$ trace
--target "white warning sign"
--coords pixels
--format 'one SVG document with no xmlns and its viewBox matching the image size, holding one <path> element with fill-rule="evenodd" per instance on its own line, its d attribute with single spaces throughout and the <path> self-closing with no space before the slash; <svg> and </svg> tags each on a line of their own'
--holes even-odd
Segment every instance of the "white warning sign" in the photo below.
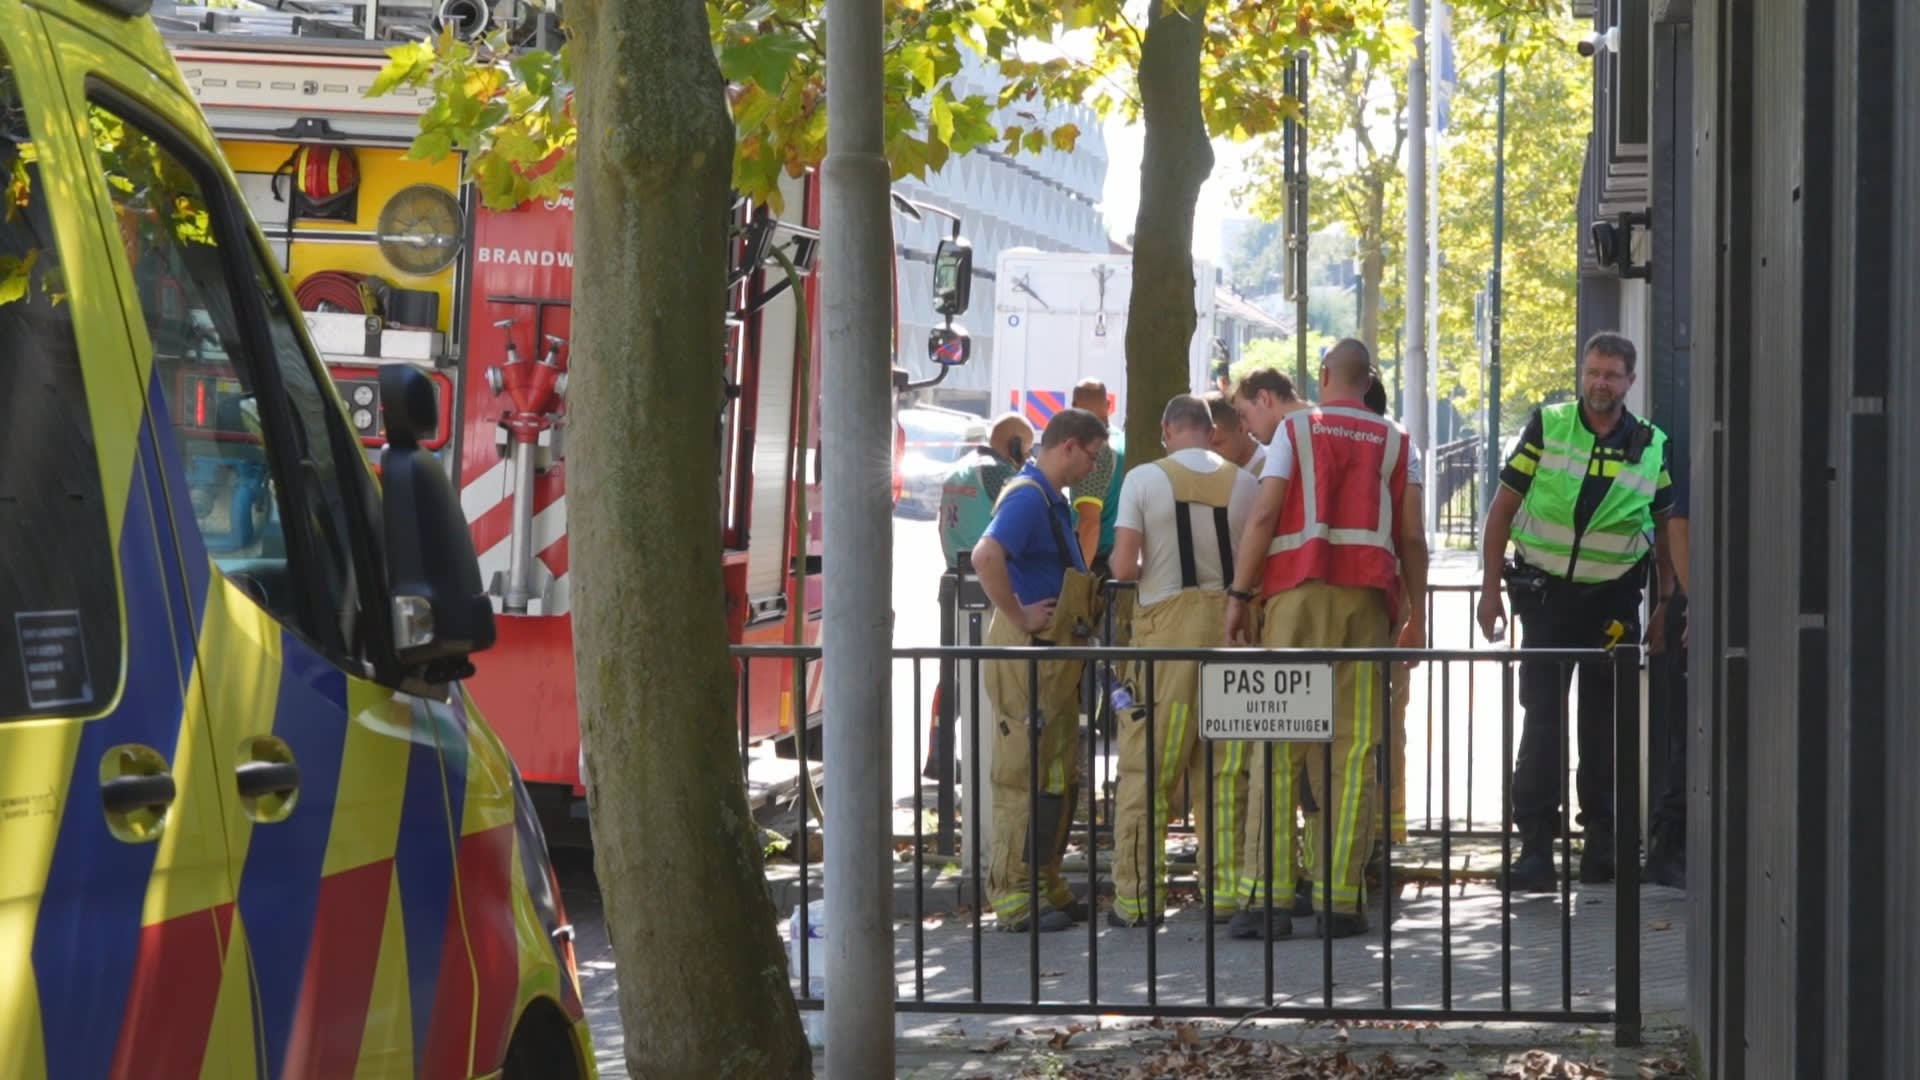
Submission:
<svg viewBox="0 0 1920 1080">
<path fill-rule="evenodd" d="M 91 704 L 94 696 L 84 648 L 80 616 L 77 611 L 23 612 L 15 614 L 16 634 L 25 676 L 29 706 L 34 709 Z"/>
<path fill-rule="evenodd" d="M 1333 664 L 1253 664 L 1216 662 L 1201 664 L 1202 736 L 1207 739 L 1329 742 L 1333 741 L 1334 675 Z"/>
</svg>

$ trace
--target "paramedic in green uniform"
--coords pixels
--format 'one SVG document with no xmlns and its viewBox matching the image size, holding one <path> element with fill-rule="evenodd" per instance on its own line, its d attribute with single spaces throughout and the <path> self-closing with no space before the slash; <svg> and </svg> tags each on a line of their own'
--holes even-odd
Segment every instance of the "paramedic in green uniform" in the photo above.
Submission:
<svg viewBox="0 0 1920 1080">
<path fill-rule="evenodd" d="M 949 473 L 944 483 L 938 517 L 940 538 L 948 570 L 957 569 L 960 554 L 969 553 L 985 532 L 1002 488 L 1021 468 L 1033 446 L 1034 432 L 1030 423 L 1019 413 L 1006 413 L 996 420 L 985 445 L 977 448 Z"/>
<path fill-rule="evenodd" d="M 1092 473 L 1073 486 L 1072 497 L 1078 537 L 1083 555 L 1096 577 L 1108 578 L 1110 557 L 1113 548 L 1125 449 L 1122 433 L 1111 429 L 1108 390 L 1098 378 L 1086 378 L 1075 386 L 1072 396 L 1072 407 L 1090 412 L 1109 428 L 1109 440 L 1096 460 Z"/>
</svg>

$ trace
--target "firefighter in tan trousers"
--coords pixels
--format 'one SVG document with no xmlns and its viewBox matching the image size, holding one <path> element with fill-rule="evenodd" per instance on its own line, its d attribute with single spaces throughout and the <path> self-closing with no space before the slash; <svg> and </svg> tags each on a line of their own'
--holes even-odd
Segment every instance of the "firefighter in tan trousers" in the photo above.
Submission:
<svg viewBox="0 0 1920 1080">
<path fill-rule="evenodd" d="M 1395 641 L 1408 649 L 1424 646 L 1423 623 L 1402 613 L 1424 609 L 1427 554 L 1416 489 L 1406 483 L 1408 436 L 1397 424 L 1368 410 L 1362 401 L 1374 371 L 1365 345 L 1346 338 L 1326 354 L 1321 368 L 1322 404 L 1286 416 L 1270 442 L 1257 503 L 1241 539 L 1223 632 L 1230 644 L 1246 643 L 1257 633 L 1262 644 L 1274 648 L 1385 648 Z M 1332 775 L 1326 791 L 1314 790 L 1322 827 L 1332 831 L 1332 865 L 1324 870 L 1332 909 L 1318 911 L 1320 934 L 1339 938 L 1365 932 L 1363 870 L 1372 845 L 1376 808 L 1371 802 L 1381 724 L 1381 665 L 1365 662 L 1335 663 L 1331 743 L 1287 743 L 1276 747 L 1271 771 L 1254 759 L 1248 803 L 1257 810 L 1248 827 L 1241 901 L 1229 933 L 1237 938 L 1290 937 L 1297 831 L 1292 815 L 1297 767 L 1303 760 L 1314 778 Z M 1265 876 L 1273 877 L 1273 916 L 1266 918 Z M 1248 610 L 1256 595 L 1265 599 L 1256 628 Z M 1273 821 L 1263 813 L 1268 785 L 1273 785 Z"/>
<path fill-rule="evenodd" d="M 990 779 L 993 821 L 987 891 L 1002 930 L 1064 930 L 1089 916 L 1086 904 L 1075 899 L 1061 872 L 1061 853 L 1072 816 L 1069 794 L 1077 783 L 1081 661 L 1038 661 L 986 661 L 984 681 L 993 708 L 992 725 L 982 736 L 993 740 Z M 1058 413 L 1047 423 L 1034 459 L 1003 487 L 992 519 L 972 553 L 973 566 L 994 608 L 986 633 L 987 646 L 1081 646 L 1090 643 L 1099 621 L 1098 589 L 1074 537 L 1072 514 L 1061 490 L 1088 475 L 1107 439 L 1106 424 L 1088 411 L 1069 408 Z M 1039 910 L 1035 918 L 1032 869 L 1039 862 Z M 1037 828 L 1041 858 L 1035 861 L 1029 848 Z M 1032 745 L 1037 731 L 1038 757 Z"/>
<path fill-rule="evenodd" d="M 1252 476 L 1209 449 L 1213 425 L 1207 404 L 1196 396 L 1178 395 L 1163 410 L 1161 430 L 1167 457 L 1129 472 L 1120 493 L 1111 566 L 1116 580 L 1138 582 L 1138 597 L 1131 624 L 1131 644 L 1136 647 L 1201 648 L 1220 646 L 1233 539 L 1243 527 L 1259 487 Z M 1174 793 L 1183 778 L 1200 817 L 1199 873 L 1203 882 L 1212 875 L 1215 917 L 1222 922 L 1236 910 L 1245 786 L 1245 743 L 1230 740 L 1212 744 L 1212 754 L 1198 739 L 1198 663 L 1160 662 L 1153 665 L 1152 722 L 1148 722 L 1146 665 L 1130 666 L 1121 684 L 1137 706 L 1116 712 L 1120 760 L 1113 871 L 1115 894 L 1109 924 L 1121 928 L 1162 922 L 1165 912 L 1165 841 Z M 1212 803 L 1208 806 L 1210 755 Z"/>
</svg>

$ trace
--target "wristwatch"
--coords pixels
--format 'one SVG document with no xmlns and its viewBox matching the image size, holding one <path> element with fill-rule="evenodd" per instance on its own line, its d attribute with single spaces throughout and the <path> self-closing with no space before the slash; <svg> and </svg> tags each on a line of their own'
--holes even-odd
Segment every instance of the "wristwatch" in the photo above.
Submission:
<svg viewBox="0 0 1920 1080">
<path fill-rule="evenodd" d="M 1245 603 L 1251 603 L 1255 595 L 1251 592 L 1230 587 L 1225 591 L 1230 598 L 1239 600 Z"/>
</svg>

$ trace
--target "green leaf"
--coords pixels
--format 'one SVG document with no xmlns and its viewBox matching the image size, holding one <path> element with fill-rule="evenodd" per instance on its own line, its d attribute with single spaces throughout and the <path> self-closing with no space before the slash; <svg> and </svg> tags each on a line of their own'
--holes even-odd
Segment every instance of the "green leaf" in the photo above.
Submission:
<svg viewBox="0 0 1920 1080">
<path fill-rule="evenodd" d="M 895 55 L 902 70 L 911 75 L 922 91 L 932 91 L 938 82 L 933 51 L 923 44 L 916 43 L 903 46 Z"/>
<path fill-rule="evenodd" d="M 552 90 L 558 65 L 557 59 L 552 53 L 541 50 L 533 50 L 516 57 L 512 62 L 512 67 L 525 89 L 536 97 L 543 97 Z"/>
<path fill-rule="evenodd" d="M 0 256 L 0 304 L 13 303 L 25 297 L 30 286 L 32 270 L 40 254 L 40 249 L 32 249 L 24 258 L 12 256 Z"/>
<path fill-rule="evenodd" d="M 942 144 L 950 144 L 954 136 L 955 122 L 951 108 L 945 97 L 935 95 L 930 104 L 930 119 L 934 132 Z"/>
<path fill-rule="evenodd" d="M 416 161 L 437 162 L 442 161 L 453 151 L 453 137 L 446 130 L 427 130 L 420 133 L 415 139 L 406 157 Z"/>
<path fill-rule="evenodd" d="M 376 77 L 365 96 L 369 98 L 384 96 L 401 85 L 417 85 L 433 68 L 437 55 L 431 42 L 415 42 L 387 50 L 389 62 Z"/>
<path fill-rule="evenodd" d="M 807 42 L 797 35 L 789 33 L 773 33 L 752 36 L 730 42 L 721 49 L 720 62 L 723 76 L 731 82 L 750 80 L 768 92 L 778 94 L 783 89 L 799 58 L 808 48 Z"/>
</svg>

